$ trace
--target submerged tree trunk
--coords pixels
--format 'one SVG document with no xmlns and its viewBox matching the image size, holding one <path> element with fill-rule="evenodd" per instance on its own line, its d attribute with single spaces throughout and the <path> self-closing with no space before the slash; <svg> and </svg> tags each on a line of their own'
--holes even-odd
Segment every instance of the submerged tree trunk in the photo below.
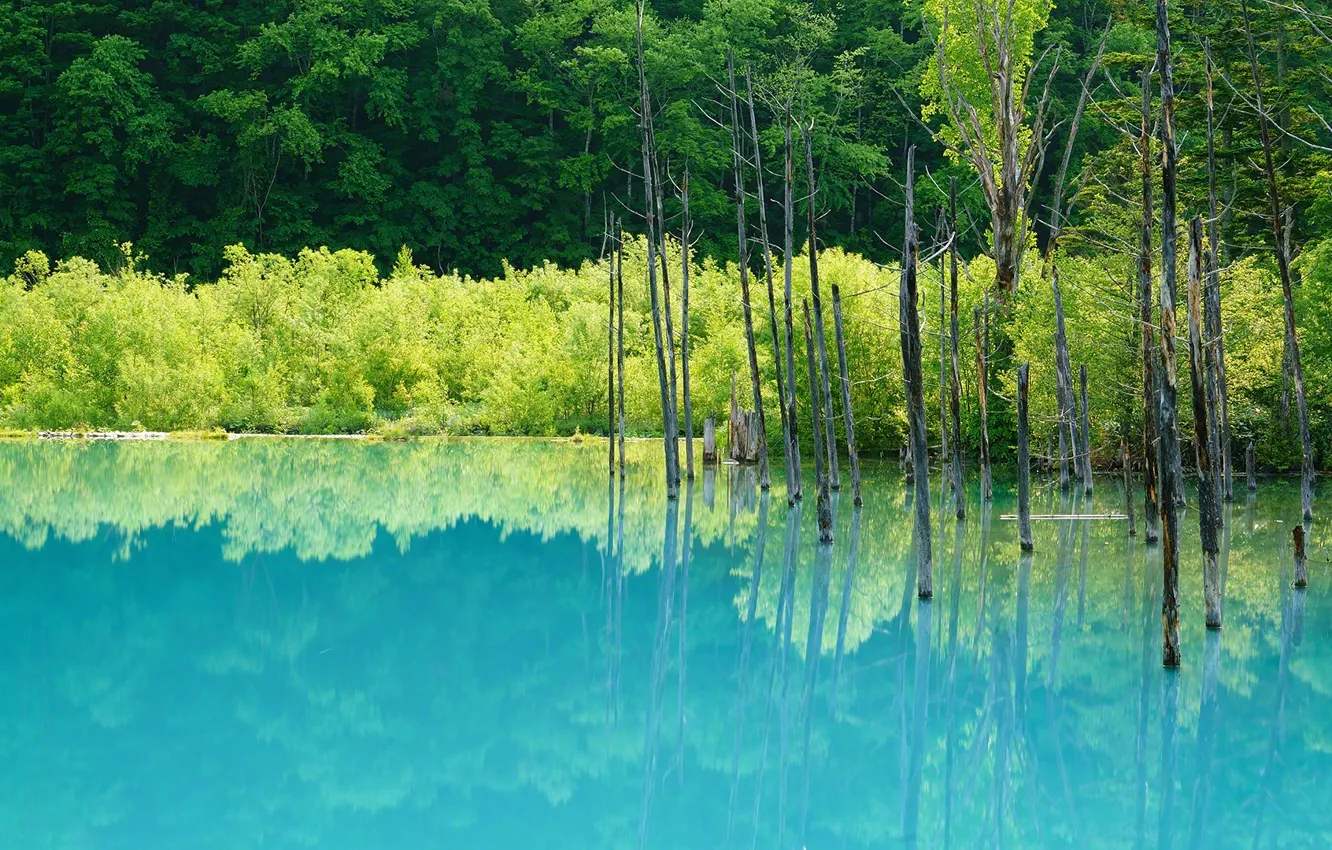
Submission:
<svg viewBox="0 0 1332 850">
<path fill-rule="evenodd" d="M 1233 501 L 1233 470 L 1228 411 L 1228 391 L 1225 362 L 1224 336 L 1221 309 L 1220 276 L 1220 215 L 1217 191 L 1212 57 L 1209 50 L 1206 55 L 1207 157 L 1209 207 L 1207 267 L 1207 296 L 1205 300 L 1206 330 L 1210 342 L 1209 353 L 1209 372 L 1214 376 L 1209 386 L 1214 400 L 1213 409 L 1216 415 L 1214 441 L 1220 452 L 1213 457 L 1218 466 L 1222 497 L 1226 502 Z"/>
<path fill-rule="evenodd" d="M 614 477 L 616 468 L 616 439 L 615 374 L 616 290 L 615 255 L 613 249 L 608 264 L 609 273 L 608 294 L 608 406 L 607 433 L 609 449 L 608 475 Z M 613 214 L 608 223 L 608 235 L 614 231 L 615 222 Z"/>
<path fill-rule="evenodd" d="M 817 495 L 817 515 L 820 543 L 829 543 L 833 541 L 833 530 L 831 506 L 830 486 L 821 448 L 823 437 L 823 407 L 815 401 L 811 403 L 813 436 L 816 449 L 815 456 L 816 489 Z M 804 326 L 808 371 L 812 395 L 817 381 L 815 365 L 814 343 L 811 326 L 809 301 L 803 301 L 804 314 Z"/>
<path fill-rule="evenodd" d="M 816 188 L 812 149 L 812 126 L 804 134 L 807 179 L 809 194 L 807 204 L 809 239 L 810 282 L 819 371 L 824 409 L 823 420 L 827 425 L 826 440 L 819 450 L 826 450 L 830 488 L 834 490 L 840 489 L 835 431 L 833 424 L 833 402 L 830 379 L 830 368 L 824 328 L 818 267 L 818 245 L 816 229 Z M 812 385 L 810 391 L 812 403 L 817 403 L 817 391 Z"/>
<path fill-rule="evenodd" d="M 1082 430 L 1082 455 L 1084 494 L 1090 497 L 1093 493 L 1092 467 L 1091 454 L 1087 368 L 1085 363 L 1080 365 L 1080 382 Z"/>
<path fill-rule="evenodd" d="M 1265 110 L 1262 85 L 1258 67 L 1247 1 L 1242 4 L 1249 60 L 1255 89 L 1255 103 L 1259 116 L 1260 137 L 1263 149 L 1270 211 L 1274 233 L 1276 256 L 1281 279 L 1284 304 L 1285 330 L 1289 348 L 1295 393 L 1302 454 L 1302 511 L 1304 520 L 1311 520 L 1313 515 L 1313 488 L 1316 476 L 1309 426 L 1302 365 L 1295 320 L 1289 250 L 1282 233 L 1281 204 L 1277 186 L 1271 139 L 1268 124 L 1270 119 Z"/>
<path fill-rule="evenodd" d="M 1179 538 L 1177 524 L 1182 478 L 1177 420 L 1177 385 L 1175 348 L 1176 326 L 1176 190 L 1177 152 L 1174 130 L 1174 87 L 1168 14 L 1166 0 L 1156 0 L 1156 30 L 1157 64 L 1161 77 L 1162 121 L 1162 242 L 1163 270 L 1160 291 L 1161 334 L 1160 343 L 1159 455 L 1161 528 L 1163 555 L 1163 590 L 1162 613 L 1163 639 L 1162 666 L 1175 667 L 1180 665 L 1178 612 Z"/>
<path fill-rule="evenodd" d="M 1138 276 L 1144 411 L 1143 424 L 1144 450 L 1144 536 L 1148 544 L 1157 542 L 1159 519 L 1157 421 L 1158 416 L 1157 363 L 1152 300 L 1152 230 L 1154 223 L 1149 124 L 1151 107 L 1151 66 L 1142 71 L 1142 106 L 1139 145 L 1140 151 L 1142 198 L 1139 238 Z"/>
<path fill-rule="evenodd" d="M 761 148 L 752 89 L 752 80 L 750 70 L 747 65 L 745 74 L 747 89 L 746 96 L 754 161 L 760 230 L 769 313 L 775 371 L 783 438 L 783 449 L 785 460 L 788 501 L 795 486 L 792 481 L 793 475 L 798 479 L 799 471 L 793 462 L 791 450 L 792 432 L 786 401 L 786 382 L 783 376 L 781 347 L 779 337 L 773 280 L 774 276 L 767 218 L 767 206 Z"/>
<path fill-rule="evenodd" d="M 664 185 L 660 177 L 654 126 L 649 118 L 649 127 L 657 220 L 657 233 L 661 266 L 661 276 L 669 391 L 670 413 L 668 431 L 671 441 L 672 463 L 676 485 L 681 479 L 679 452 L 679 400 L 676 359 L 675 338 L 673 323 L 673 304 L 670 285 L 666 232 L 666 220 L 664 212 Z"/>
<path fill-rule="evenodd" d="M 1247 486 L 1248 490 L 1253 491 L 1257 489 L 1256 483 L 1255 462 L 1255 447 L 1254 443 L 1251 439 L 1246 450 L 1246 464 Z"/>
<path fill-rule="evenodd" d="M 754 412 L 757 416 L 760 435 L 759 447 L 760 487 L 766 491 L 770 486 L 766 439 L 766 427 L 761 395 L 760 376 L 754 335 L 749 277 L 747 233 L 745 223 L 745 197 L 741 133 L 733 54 L 728 50 L 728 70 L 732 127 L 735 189 L 739 256 L 739 274 L 741 282 L 746 341 L 748 355 Z"/>
<path fill-rule="evenodd" d="M 914 466 L 915 507 L 913 540 L 916 552 L 918 596 L 924 599 L 933 597 L 933 591 L 928 452 L 923 391 L 922 351 L 919 326 L 917 272 L 918 248 L 913 212 L 914 196 L 914 163 L 915 149 L 913 145 L 907 152 L 905 195 L 905 230 L 902 273 L 899 295 L 899 317 L 903 371 L 909 421 L 912 457 Z"/>
<path fill-rule="evenodd" d="M 1189 226 L 1188 308 L 1190 369 L 1198 479 L 1198 508 L 1203 567 L 1205 614 L 1207 628 L 1220 628 L 1222 624 L 1221 578 L 1218 560 L 1219 552 L 1217 530 L 1220 514 L 1216 475 L 1213 466 L 1212 452 L 1215 445 L 1210 429 L 1214 417 L 1210 414 L 1213 404 L 1208 385 L 1203 320 L 1202 272 L 1203 256 L 1202 221 L 1196 216 Z"/>
<path fill-rule="evenodd" d="M 1294 568 L 1294 587 L 1299 588 L 1306 588 L 1308 584 L 1307 573 L 1307 560 L 1305 548 L 1305 530 L 1303 524 L 1297 524 L 1293 530 Z"/>
<path fill-rule="evenodd" d="M 973 319 L 975 327 L 977 362 L 978 398 L 980 417 L 980 443 L 982 483 L 982 499 L 987 502 L 992 501 L 992 485 L 990 451 L 988 427 L 988 297 L 986 295 L 986 314 L 983 320 L 981 308 L 975 308 Z"/>
<path fill-rule="evenodd" d="M 1068 468 L 1071 457 L 1075 475 L 1081 478 L 1082 472 L 1076 410 L 1071 375 L 1071 367 L 1066 336 L 1058 267 L 1053 266 L 1051 276 L 1056 321 L 1055 336 L 1056 375 L 1060 433 L 1060 485 L 1063 490 L 1069 489 L 1070 483 Z"/>
<path fill-rule="evenodd" d="M 681 187 L 682 220 L 681 231 L 682 270 L 681 279 L 681 375 L 683 382 L 684 423 L 686 451 L 686 478 L 691 482 L 694 478 L 694 457 L 690 370 L 689 361 L 689 290 L 691 225 L 688 188 L 689 172 L 686 166 Z"/>
<path fill-rule="evenodd" d="M 625 408 L 624 385 L 624 301 L 623 278 L 623 235 L 622 222 L 617 220 L 614 231 L 616 258 L 617 320 L 617 391 L 618 421 L 619 474 L 622 481 L 625 477 Z"/>
<path fill-rule="evenodd" d="M 1133 492 L 1133 478 L 1131 468 L 1132 463 L 1128 448 L 1127 439 L 1121 438 L 1121 460 L 1126 502 L 1126 513 L 1129 537 L 1136 536 L 1136 525 Z"/>
<path fill-rule="evenodd" d="M 788 107 L 785 115 L 784 128 L 784 152 L 785 156 L 783 205 L 784 213 L 783 229 L 785 354 L 786 366 L 786 397 L 782 402 L 788 407 L 786 416 L 790 430 L 788 450 L 788 465 L 792 467 L 791 472 L 794 491 L 788 493 L 788 504 L 793 505 L 795 501 L 802 499 L 803 492 L 796 399 L 796 378 L 794 353 L 793 306 L 793 270 L 794 256 L 793 249 L 794 213 L 793 185 L 794 161 L 792 138 L 791 115 Z"/>
<path fill-rule="evenodd" d="M 648 279 L 655 348 L 664 430 L 664 445 L 668 500 L 675 500 L 678 495 L 678 477 L 676 473 L 675 456 L 678 450 L 676 435 L 671 431 L 672 419 L 672 404 L 668 382 L 666 359 L 666 344 L 663 338 L 660 298 L 658 288 L 655 251 L 654 204 L 655 191 L 651 149 L 652 137 L 650 129 L 651 101 L 645 73 L 643 41 L 643 0 L 636 2 L 637 25 L 636 32 L 638 71 L 640 87 L 639 110 L 645 192 L 645 211 Z"/>
<path fill-rule="evenodd" d="M 853 504 L 860 507 L 863 503 L 861 489 L 861 479 L 858 455 L 855 440 L 854 421 L 851 400 L 851 387 L 843 326 L 840 291 L 837 284 L 833 284 L 832 288 L 835 341 L 837 349 L 844 421 L 852 480 L 853 494 Z"/>
<path fill-rule="evenodd" d="M 951 368 L 950 372 L 952 433 L 953 439 L 953 481 L 956 505 L 956 519 L 965 518 L 965 505 L 960 426 L 959 332 L 958 303 L 957 204 L 956 177 L 950 180 L 949 228 L 950 232 L 950 314 Z"/>
<path fill-rule="evenodd" d="M 716 415 L 709 415 L 704 421 L 702 460 L 704 464 L 715 464 L 719 458 L 716 442 Z"/>
<path fill-rule="evenodd" d="M 939 258 L 939 376 L 940 447 L 941 497 L 946 508 L 949 494 L 954 490 L 951 472 L 951 457 L 949 433 L 950 426 L 948 411 L 948 341 L 947 300 L 948 290 L 945 281 L 945 270 L 946 258 L 942 253 Z M 941 240 L 946 239 L 946 221 L 944 209 L 939 207 L 936 230 L 936 239 Z"/>
<path fill-rule="evenodd" d="M 1018 370 L 1018 396 L 1017 400 L 1018 430 L 1017 459 L 1020 549 L 1028 553 L 1034 549 L 1030 513 L 1030 464 L 1028 406 L 1029 384 L 1029 364 L 1023 363 Z"/>
</svg>

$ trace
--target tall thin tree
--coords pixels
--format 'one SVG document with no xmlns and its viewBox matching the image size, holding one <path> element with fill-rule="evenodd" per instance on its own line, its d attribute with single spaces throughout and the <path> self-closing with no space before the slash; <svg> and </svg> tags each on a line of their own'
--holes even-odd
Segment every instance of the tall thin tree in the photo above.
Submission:
<svg viewBox="0 0 1332 850">
<path fill-rule="evenodd" d="M 690 241 L 692 237 L 692 225 L 689 202 L 689 168 L 685 167 L 681 185 L 681 251 L 682 257 L 681 280 L 681 335 L 680 344 L 686 454 L 686 479 L 694 480 L 694 456 L 689 348 Z"/>
<path fill-rule="evenodd" d="M 1144 487 L 1144 536 L 1147 543 L 1155 543 L 1159 536 L 1157 421 L 1158 417 L 1157 360 L 1153 315 L 1152 230 L 1155 224 L 1151 164 L 1151 139 L 1149 129 L 1151 105 L 1151 84 L 1152 68 L 1143 68 L 1141 80 L 1142 109 L 1140 119 L 1139 149 L 1141 170 L 1141 210 L 1139 234 L 1138 281 L 1141 336 L 1141 357 L 1143 392 Z"/>
<path fill-rule="evenodd" d="M 840 489 L 835 430 L 833 426 L 833 398 L 831 390 L 830 370 L 823 319 L 818 261 L 817 218 L 817 189 L 812 148 L 813 124 L 805 128 L 804 137 L 807 183 L 809 194 L 807 202 L 809 242 L 810 283 L 819 371 L 824 409 L 823 421 L 828 424 L 826 438 L 820 449 L 827 452 L 829 487 L 834 490 Z M 811 386 L 811 403 L 817 403 L 817 390 Z"/>
<path fill-rule="evenodd" d="M 905 228 L 902 271 L 899 295 L 899 318 L 904 385 L 907 402 L 911 449 L 914 466 L 914 520 L 913 541 L 916 559 L 918 596 L 923 599 L 932 598 L 933 591 L 928 452 L 923 391 L 922 353 L 919 322 L 917 273 L 918 243 L 913 211 L 914 201 L 914 168 L 915 146 L 910 146 L 907 152 L 905 194 Z"/>
</svg>

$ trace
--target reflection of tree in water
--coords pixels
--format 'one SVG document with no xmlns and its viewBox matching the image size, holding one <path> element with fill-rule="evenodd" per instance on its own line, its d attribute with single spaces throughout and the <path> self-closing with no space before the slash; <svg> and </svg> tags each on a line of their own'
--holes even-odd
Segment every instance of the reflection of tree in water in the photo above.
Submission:
<svg viewBox="0 0 1332 850">
<path fill-rule="evenodd" d="M 1162 716 L 1156 547 L 1132 547 L 1114 523 L 1038 523 L 1036 554 L 1019 559 L 1013 525 L 976 511 L 940 540 L 941 583 L 928 618 L 917 617 L 905 493 L 897 476 L 867 467 L 865 508 L 839 504 L 837 544 L 819 560 L 812 515 L 775 509 L 784 499 L 720 486 L 714 506 L 682 493 L 682 527 L 668 535 L 668 507 L 630 477 L 623 496 L 606 482 L 600 449 L 517 443 L 511 470 L 479 448 L 477 476 L 438 446 L 350 446 L 368 454 L 341 473 L 336 450 L 266 442 L 204 463 L 185 451 L 153 478 L 146 454 L 64 446 L 46 470 L 87 498 L 83 513 L 60 518 L 79 498 L 43 494 L 6 445 L 0 455 L 16 485 L 0 497 L 5 530 L 45 528 L 40 551 L 0 538 L 0 646 L 17 647 L 16 688 L 0 694 L 0 827 L 21 846 L 129 846 L 144 835 L 179 846 L 408 846 L 426 835 L 457 846 L 528 846 L 538 833 L 553 847 L 717 846 L 729 830 L 734 846 L 891 846 L 913 832 L 921 846 L 1043 846 L 1102 836 L 1116 847 L 1174 820 L 1176 844 L 1205 816 L 1205 837 L 1292 831 L 1318 846 L 1332 827 L 1317 802 L 1328 763 L 1329 606 L 1316 588 L 1302 599 L 1303 644 L 1295 646 L 1295 607 L 1269 564 L 1294 500 L 1276 485 L 1231 532 L 1226 626 L 1216 659 L 1203 641 L 1200 580 L 1183 587 L 1185 666 L 1173 722 Z M 290 482 L 256 495 L 248 485 L 266 475 L 299 476 L 327 464 L 329 497 L 340 501 L 303 526 L 282 509 L 300 487 Z M 369 553 L 344 563 L 304 564 L 297 553 L 341 551 L 345 539 Z M 1163 731 L 1178 739 L 1169 771 L 1180 794 L 1163 810 Z M 468 514 L 448 481 L 485 502 Z M 319 522 L 354 528 L 317 541 Z M 127 536 L 140 541 L 129 561 L 118 560 Z M 1117 506 L 1123 498 L 1105 486 L 1096 501 Z M 1080 626 L 1070 608 L 1076 591 L 1086 604 Z M 225 469 L 233 461 L 258 464 L 261 472 Z M 238 533 L 266 542 L 237 550 Z M 1227 765 L 1204 786 L 1209 761 Z M 203 455 L 244 446 L 201 444 Z M 994 512 L 1012 511 L 1001 486 Z M 1262 821 L 1252 799 L 1266 788 Z"/>
</svg>

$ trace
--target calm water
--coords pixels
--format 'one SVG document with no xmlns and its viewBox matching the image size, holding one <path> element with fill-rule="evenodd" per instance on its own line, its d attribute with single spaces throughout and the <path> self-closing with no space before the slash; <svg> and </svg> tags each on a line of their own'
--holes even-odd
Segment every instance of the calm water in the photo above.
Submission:
<svg viewBox="0 0 1332 850">
<path fill-rule="evenodd" d="M 670 509 L 661 494 L 657 444 L 638 444 L 622 497 L 604 473 L 604 446 L 507 441 L 390 443 L 241 441 L 224 444 L 0 444 L 0 845 L 18 848 L 439 848 L 1326 847 L 1332 844 L 1332 598 L 1321 517 L 1312 528 L 1310 591 L 1290 591 L 1289 534 L 1300 507 L 1293 483 L 1273 480 L 1226 509 L 1222 556 L 1226 577 L 1225 630 L 1205 633 L 1195 512 L 1183 515 L 1183 670 L 1160 669 L 1160 552 L 1127 537 L 1122 521 L 1037 522 L 1035 557 L 1019 559 L 1011 493 L 1002 485 L 987 513 L 973 489 L 965 522 L 935 510 L 935 601 L 916 602 L 907 496 L 895 466 L 868 467 L 863 510 L 839 503 L 835 547 L 816 547 L 813 504 L 788 513 L 777 472 L 771 499 L 756 492 L 752 470 L 710 471 Z M 1037 475 L 1036 511 L 1120 511 L 1124 493 L 1114 479 L 1099 480 L 1091 505 L 1060 497 Z"/>
</svg>

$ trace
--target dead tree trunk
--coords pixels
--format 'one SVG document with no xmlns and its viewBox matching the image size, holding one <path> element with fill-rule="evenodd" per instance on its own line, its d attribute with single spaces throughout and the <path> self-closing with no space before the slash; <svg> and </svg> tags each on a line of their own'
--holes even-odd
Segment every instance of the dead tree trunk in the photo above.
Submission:
<svg viewBox="0 0 1332 850">
<path fill-rule="evenodd" d="M 1081 419 L 1082 444 L 1081 448 L 1084 490 L 1085 495 L 1089 496 L 1093 494 L 1092 466 L 1091 455 L 1087 368 L 1084 362 L 1080 367 Z"/>
<path fill-rule="evenodd" d="M 672 462 L 676 485 L 681 479 L 679 453 L 679 398 L 677 376 L 675 338 L 673 323 L 673 301 L 671 295 L 664 209 L 664 184 L 661 179 L 658 164 L 658 155 L 654 126 L 649 118 L 649 129 L 656 201 L 658 249 L 661 265 L 661 274 L 670 410 L 669 431 L 671 442 Z"/>
<path fill-rule="evenodd" d="M 811 402 L 812 430 L 816 450 L 815 461 L 817 504 L 817 516 L 820 542 L 829 543 L 833 541 L 833 529 L 829 478 L 825 466 L 822 448 L 824 436 L 823 429 L 823 407 L 815 400 Z M 804 328 L 807 358 L 808 372 L 812 396 L 814 394 L 817 383 L 813 334 L 811 327 L 809 301 L 805 299 L 803 303 L 804 313 Z"/>
<path fill-rule="evenodd" d="M 1210 628 L 1220 628 L 1222 624 L 1221 580 L 1218 560 L 1219 550 L 1217 530 L 1220 514 L 1216 475 L 1213 466 L 1212 452 L 1215 446 L 1210 430 L 1213 418 L 1208 412 L 1213 408 L 1208 385 L 1203 320 L 1202 269 L 1203 257 L 1202 221 L 1196 216 L 1189 225 L 1188 307 L 1189 345 L 1192 399 L 1194 414 L 1195 447 L 1198 475 L 1198 509 L 1202 552 L 1206 625 Z"/>
<path fill-rule="evenodd" d="M 785 156 L 783 209 L 784 213 L 783 230 L 785 351 L 786 369 L 786 396 L 783 401 L 787 408 L 786 418 L 790 429 L 788 451 L 788 465 L 792 467 L 791 473 L 794 490 L 788 493 L 788 504 L 793 505 L 795 501 L 802 499 L 803 491 L 796 399 L 796 379 L 794 353 L 793 307 L 793 268 L 794 258 L 793 247 L 794 213 L 793 185 L 794 162 L 791 117 L 789 108 L 785 112 L 784 130 L 784 152 Z"/>
<path fill-rule="evenodd" d="M 1159 521 L 1157 424 L 1158 406 L 1155 333 L 1153 324 L 1152 273 L 1151 262 L 1154 219 L 1149 125 L 1151 106 L 1151 66 L 1142 71 L 1142 106 L 1139 143 L 1140 152 L 1142 197 L 1139 237 L 1138 275 L 1144 410 L 1143 425 L 1144 449 L 1144 519 L 1145 539 L 1148 544 L 1157 542 Z"/>
<path fill-rule="evenodd" d="M 664 444 L 668 500 L 676 500 L 678 493 L 678 477 L 676 473 L 675 456 L 678 450 L 676 435 L 671 431 L 673 407 L 668 382 L 666 359 L 666 344 L 663 338 L 660 297 L 658 290 L 655 250 L 654 201 L 655 195 L 654 176 L 652 164 L 651 101 L 645 73 L 643 41 L 643 0 L 638 0 L 636 7 L 637 22 L 636 39 L 640 94 L 639 111 L 645 191 L 645 212 L 648 278 L 655 347 L 664 430 Z"/>
<path fill-rule="evenodd" d="M 730 412 L 728 426 L 728 436 L 730 459 L 740 464 L 751 464 L 759 462 L 761 455 L 761 432 L 756 414 L 746 410 L 739 404 L 736 392 L 735 376 L 732 372 Z"/>
<path fill-rule="evenodd" d="M 1251 27 L 1248 7 L 1246 0 L 1242 4 L 1249 60 L 1255 88 L 1255 105 L 1259 114 L 1260 137 L 1263 149 L 1271 219 L 1274 233 L 1276 255 L 1281 278 L 1284 303 L 1285 330 L 1290 352 L 1302 453 L 1302 511 L 1304 520 L 1309 521 L 1313 515 L 1313 488 L 1316 476 L 1309 426 L 1302 365 L 1295 320 L 1290 262 L 1288 247 L 1282 233 L 1282 212 L 1273 159 L 1272 142 L 1268 125 L 1270 119 L 1265 110 L 1263 92 Z"/>
<path fill-rule="evenodd" d="M 1222 498 L 1228 502 L 1233 500 L 1233 466 L 1228 414 L 1228 390 L 1226 374 L 1220 288 L 1220 215 L 1217 191 L 1213 89 L 1213 67 L 1209 49 L 1205 54 L 1206 70 L 1207 141 L 1209 207 L 1207 268 L 1206 329 L 1210 344 L 1209 368 L 1214 377 L 1210 386 L 1216 415 L 1214 441 L 1220 451 L 1215 457 L 1221 484 Z"/>
<path fill-rule="evenodd" d="M 623 235 L 622 222 L 617 221 L 614 230 L 616 258 L 617 322 L 617 331 L 616 335 L 618 430 L 619 474 L 622 481 L 625 477 L 625 409 L 624 386 L 624 302 L 623 279 Z"/>
<path fill-rule="evenodd" d="M 745 221 L 745 197 L 741 133 L 733 54 L 728 50 L 728 71 L 732 128 L 739 259 L 739 273 L 741 282 L 746 341 L 750 372 L 753 408 L 758 420 L 760 439 L 758 448 L 760 469 L 760 486 L 764 491 L 770 487 L 766 440 L 766 428 L 761 395 L 760 378 L 754 334 L 749 279 L 747 235 Z"/>
<path fill-rule="evenodd" d="M 1023 363 L 1018 370 L 1018 396 L 1017 400 L 1018 438 L 1017 452 L 1018 456 L 1018 493 L 1020 549 L 1027 553 L 1034 549 L 1030 513 L 1030 464 L 1028 403 L 1029 389 L 1029 364 Z"/>
<path fill-rule="evenodd" d="M 833 402 L 830 379 L 830 368 L 824 328 L 818 267 L 818 245 L 816 229 L 816 188 L 812 149 L 812 138 L 813 130 L 811 125 L 804 134 L 807 181 L 809 192 L 807 204 L 809 239 L 810 282 L 819 371 L 824 408 L 823 419 L 827 426 L 826 441 L 820 448 L 827 451 L 829 485 L 832 490 L 840 489 L 835 432 L 833 425 Z M 811 387 L 812 404 L 818 402 L 815 388 Z"/>
<path fill-rule="evenodd" d="M 1080 445 L 1071 376 L 1071 367 L 1066 336 L 1058 267 L 1053 266 L 1051 276 L 1056 319 L 1055 338 L 1056 371 L 1060 449 L 1060 485 L 1063 490 L 1069 489 L 1070 483 L 1068 466 L 1071 457 L 1075 475 L 1082 476 L 1079 454 Z"/>
<path fill-rule="evenodd" d="M 941 497 L 946 505 L 949 495 L 953 490 L 949 433 L 948 398 L 948 347 L 947 298 L 948 292 L 945 280 L 945 255 L 941 253 L 939 257 L 939 362 L 940 388 L 939 392 L 940 432 L 941 436 L 940 447 Z M 936 238 L 942 240 L 946 238 L 946 220 L 944 211 L 941 206 L 938 210 L 936 233 Z"/>
<path fill-rule="evenodd" d="M 992 501 L 992 482 L 990 460 L 990 449 L 988 431 L 988 321 L 982 318 L 981 308 L 976 308 L 973 317 L 975 328 L 977 362 L 978 398 L 980 417 L 980 445 L 982 484 L 982 499 L 987 502 Z M 986 318 L 988 315 L 988 296 L 986 296 Z"/>
<path fill-rule="evenodd" d="M 716 442 L 716 415 L 709 415 L 704 421 L 702 462 L 706 465 L 716 463 L 719 458 Z"/>
<path fill-rule="evenodd" d="M 1257 488 L 1256 484 L 1255 461 L 1255 447 L 1254 443 L 1251 439 L 1246 450 L 1246 463 L 1247 489 L 1254 492 Z"/>
<path fill-rule="evenodd" d="M 1161 359 L 1159 413 L 1160 508 L 1162 521 L 1163 575 L 1162 625 L 1163 629 L 1163 667 L 1176 667 L 1180 665 L 1178 595 L 1178 576 L 1179 538 L 1177 524 L 1181 484 L 1180 455 L 1177 418 L 1177 389 L 1175 348 L 1176 326 L 1176 193 L 1177 151 L 1174 132 L 1174 87 L 1169 26 L 1166 0 L 1156 0 L 1156 30 L 1157 64 L 1161 77 L 1162 121 L 1162 237 L 1163 269 L 1160 296 L 1161 329 L 1160 350 Z"/>
<path fill-rule="evenodd" d="M 689 349 L 689 289 L 691 222 L 689 203 L 689 172 L 686 166 L 683 176 L 681 187 L 682 221 L 681 228 L 681 250 L 682 254 L 681 285 L 681 375 L 683 382 L 684 423 L 686 452 L 686 478 L 691 482 L 694 478 L 694 456 Z"/>
<path fill-rule="evenodd" d="M 1305 530 L 1303 524 L 1297 524 L 1293 529 L 1294 567 L 1294 586 L 1299 589 L 1308 587 L 1307 566 L 1307 560 L 1305 546 Z"/>
<path fill-rule="evenodd" d="M 965 518 L 965 505 L 960 426 L 959 332 L 958 303 L 957 206 L 957 182 L 954 176 L 950 181 L 949 229 L 950 233 L 950 312 L 951 368 L 950 372 L 952 433 L 953 439 L 953 482 L 956 506 L 956 519 Z"/>
<path fill-rule="evenodd" d="M 779 338 L 773 279 L 772 253 L 767 220 L 767 207 L 762 156 L 752 89 L 752 80 L 750 69 L 746 66 L 746 78 L 747 90 L 746 95 L 753 151 L 760 230 L 773 352 L 782 429 L 788 499 L 796 485 L 792 481 L 793 476 L 798 479 L 799 469 L 793 462 L 793 456 L 791 452 L 792 430 L 786 402 L 786 382 L 783 375 L 782 354 Z"/>
<path fill-rule="evenodd" d="M 840 292 L 838 285 L 833 283 L 832 289 L 835 341 L 837 350 L 844 421 L 852 480 L 853 494 L 853 504 L 860 507 L 863 503 L 861 489 L 861 480 L 858 456 L 855 440 L 854 421 L 851 400 L 851 387 L 843 326 Z"/>
<path fill-rule="evenodd" d="M 1133 478 L 1131 468 L 1131 457 L 1129 453 L 1127 439 L 1121 438 L 1121 460 L 1126 502 L 1126 513 L 1129 537 L 1136 536 L 1136 525 L 1133 492 Z"/>
<path fill-rule="evenodd" d="M 914 467 L 915 509 L 913 536 L 917 562 L 918 594 L 919 598 L 932 598 L 933 591 L 928 452 L 923 393 L 922 351 L 919 326 L 917 272 L 918 248 L 913 212 L 914 196 L 914 145 L 907 152 L 905 195 L 905 228 L 902 275 L 899 296 L 899 318 L 904 381 L 910 427 L 911 449 Z"/>
<path fill-rule="evenodd" d="M 607 433 L 609 449 L 608 475 L 614 477 L 616 468 L 616 443 L 615 372 L 616 290 L 615 255 L 612 250 L 608 263 L 609 274 L 608 293 L 608 426 Z M 608 236 L 614 232 L 615 223 L 613 214 L 608 223 Z"/>
</svg>

